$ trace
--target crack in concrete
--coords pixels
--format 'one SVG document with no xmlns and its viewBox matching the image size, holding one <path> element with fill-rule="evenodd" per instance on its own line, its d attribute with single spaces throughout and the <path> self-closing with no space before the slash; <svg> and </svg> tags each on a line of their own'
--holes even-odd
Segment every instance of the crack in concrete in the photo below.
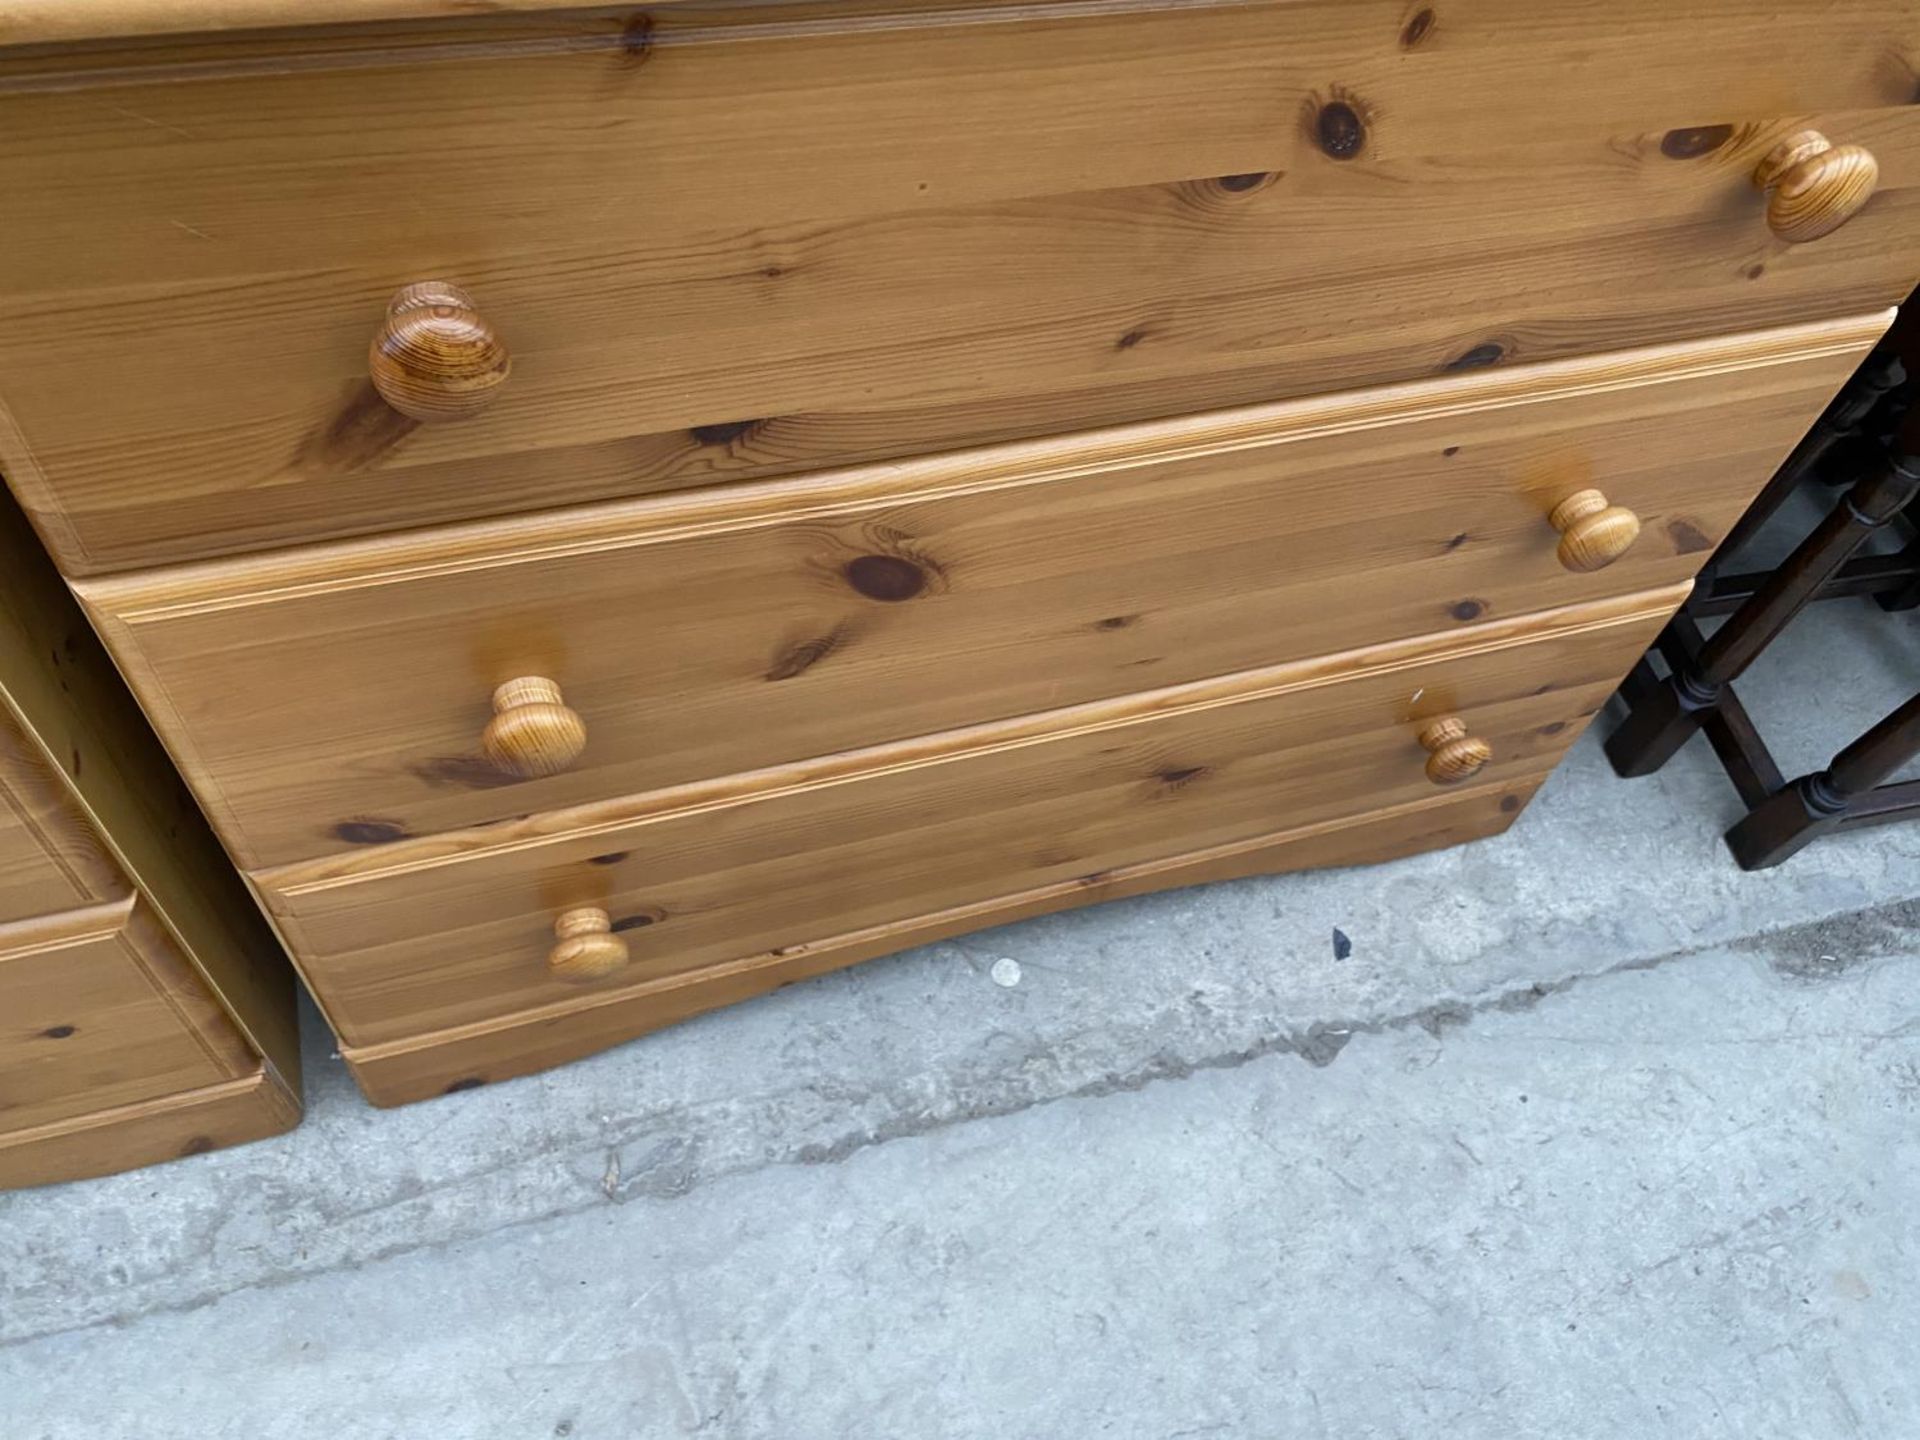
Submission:
<svg viewBox="0 0 1920 1440">
<path fill-rule="evenodd" d="M 990 1102 L 945 1112 L 906 1117 L 822 1144 L 800 1146 L 791 1156 L 751 1167 L 752 1171 L 783 1163 L 814 1165 L 840 1163 L 863 1150 L 896 1140 L 914 1138 L 978 1120 L 1001 1118 L 1063 1101 L 1093 1099 L 1141 1091 L 1154 1084 L 1184 1080 L 1202 1072 L 1237 1069 L 1272 1056 L 1294 1055 L 1316 1068 L 1329 1067 L 1355 1035 L 1385 1035 L 1417 1028 L 1438 1039 L 1483 1014 L 1529 1012 L 1550 997 L 1594 981 L 1636 971 L 1649 971 L 1726 946 L 1633 960 L 1547 982 L 1535 982 L 1474 1001 L 1444 1001 L 1388 1017 L 1318 1022 L 1304 1029 L 1281 1031 L 1235 1051 L 1194 1059 L 1156 1055 L 1126 1074 L 1114 1074 L 1049 1096 L 1016 1098 L 1002 1105 Z"/>
<path fill-rule="evenodd" d="M 1727 952 L 1760 955 L 1781 977 L 1806 984 L 1836 979 L 1876 960 L 1912 951 L 1920 928 L 1920 899 L 1882 905 L 1721 943 L 1685 949 L 1516 987 L 1474 1000 L 1450 999 L 1389 1016 L 1317 1022 L 1304 1028 L 1277 1031 L 1239 1049 L 1192 1059 L 1162 1053 L 1124 1073 L 1109 1074 L 1053 1094 L 1024 1093 L 900 1117 L 826 1141 L 799 1145 L 786 1152 L 764 1149 L 757 1162 L 700 1169 L 697 1137 L 661 1134 L 660 1116 L 609 1149 L 603 1140 L 588 1148 L 605 1155 L 605 1169 L 575 1203 L 558 1205 L 489 1230 L 377 1247 L 343 1262 L 258 1277 L 179 1301 L 159 1303 L 102 1319 L 0 1340 L 0 1352 L 41 1339 L 105 1327 L 123 1327 L 148 1315 L 189 1313 L 247 1289 L 268 1289 L 344 1269 L 357 1269 L 412 1254 L 501 1236 L 608 1203 L 643 1198 L 669 1203 L 707 1185 L 784 1165 L 817 1166 L 842 1163 L 865 1150 L 985 1120 L 1000 1119 L 1065 1101 L 1107 1098 L 1193 1077 L 1201 1072 L 1238 1069 L 1270 1057 L 1294 1055 L 1316 1069 L 1331 1066 L 1356 1035 L 1382 1036 L 1418 1029 L 1438 1039 L 1485 1014 L 1531 1012 L 1549 998 L 1624 974 L 1655 971 L 1699 956 Z M 419 1201 L 423 1195 L 414 1192 L 356 1213 L 362 1215 Z M 623 1164 L 622 1152 L 651 1143 L 634 1166 Z M 434 1189 L 449 1188 L 476 1178 L 465 1176 Z"/>
<path fill-rule="evenodd" d="M 1763 957 L 1777 973 L 1790 980 L 1814 983 L 1835 979 L 1883 955 L 1913 946 L 1920 933 L 1920 899 L 1910 899 L 1845 913 L 1757 934 L 1730 943 L 1724 948 Z"/>
</svg>

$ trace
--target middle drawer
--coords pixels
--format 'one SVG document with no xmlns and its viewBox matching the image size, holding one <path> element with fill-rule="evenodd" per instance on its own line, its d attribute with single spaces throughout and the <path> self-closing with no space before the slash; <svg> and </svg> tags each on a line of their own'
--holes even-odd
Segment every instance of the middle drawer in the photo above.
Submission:
<svg viewBox="0 0 1920 1440">
<path fill-rule="evenodd" d="M 264 867 L 565 807 L 1686 580 L 1886 324 L 1886 314 L 1269 406 L 806 477 L 82 583 L 79 589 L 242 865 Z M 1569 569 L 1550 514 L 1585 489 L 1638 514 L 1643 533 L 1605 572 Z"/>
</svg>

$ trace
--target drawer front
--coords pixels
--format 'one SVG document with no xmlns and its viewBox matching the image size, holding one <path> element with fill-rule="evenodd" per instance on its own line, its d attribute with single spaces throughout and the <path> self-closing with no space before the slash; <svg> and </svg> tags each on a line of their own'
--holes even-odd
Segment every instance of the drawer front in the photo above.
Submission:
<svg viewBox="0 0 1920 1440">
<path fill-rule="evenodd" d="M 42 844 L 44 838 L 34 814 L 16 807 L 18 798 L 7 785 L 0 783 L 0 922 L 72 907 L 87 900 L 80 878 L 60 863 L 59 856 Z"/>
<path fill-rule="evenodd" d="M 12 1132 L 218 1083 L 253 1072 L 259 1064 L 160 925 L 138 900 L 129 899 L 50 919 L 0 927 L 0 1132 Z"/>
<path fill-rule="evenodd" d="M 0 56 L 0 188 L 8 197 L 6 261 L 0 267 L 0 460 L 74 575 L 912 453 L 1849 313 L 1896 302 L 1920 270 L 1920 115 L 1911 100 L 1920 11 L 1900 0 L 1789 7 L 1756 25 L 1749 0 L 1541 5 L 1532 0 L 1461 0 L 1438 11 L 1391 0 L 1258 0 L 1224 6 L 1051 4 L 885 7 L 854 0 L 805 10 L 687 2 L 649 15 L 512 17 Z M 456 281 L 512 355 L 512 375 L 467 419 L 408 418 L 370 384 L 369 347 L 399 286 Z M 1811 245 L 1776 239 L 1749 176 L 1778 140 L 1808 123 L 1878 156 L 1881 190 L 1849 224 Z M 433 414 L 477 398 L 465 389 L 427 397 Z"/>
<path fill-rule="evenodd" d="M 1384 809 L 1435 795 L 1423 733 L 1440 717 L 1457 717 L 1493 758 L 1463 785 L 1500 785 L 1549 770 L 1684 595 L 1684 586 L 1450 636 L 1451 649 L 1432 639 L 1218 680 L 774 772 L 749 791 L 730 783 L 683 795 L 673 810 L 607 807 L 590 822 L 539 816 L 497 841 L 483 833 L 396 849 L 397 870 L 364 875 L 370 855 L 257 877 L 342 1039 L 357 1046 L 494 1018 L 670 975 L 762 957 L 1080 877 L 1091 887 L 1113 868 Z M 603 910 L 629 955 L 625 967 L 583 985 L 549 969 L 556 917 L 583 906 Z"/>
<path fill-rule="evenodd" d="M 125 893 L 128 887 L 116 864 L 79 813 L 73 797 L 56 778 L 0 694 L 0 923 L 70 910 Z"/>
<path fill-rule="evenodd" d="M 133 705 L 86 620 L 10 499 L 0 492 L 0 923 L 53 915 L 125 896 L 131 885 L 98 830 L 94 811 L 69 778 L 83 770 L 113 769 L 120 757 L 82 737 L 85 721 L 70 723 L 69 717 L 92 719 L 99 706 L 101 676 L 109 677 L 116 699 L 131 714 Z"/>
<path fill-rule="evenodd" d="M 244 866 L 257 867 L 601 800 L 1688 579 L 1848 371 L 1885 316 L 1701 345 L 1536 367 L 669 499 L 81 586 L 157 722 Z M 495 687 L 524 676 L 554 681 L 585 745 L 567 770 L 538 776 L 486 749 L 494 718 Z M 1641 537 L 1608 569 L 1578 574 L 1562 565 L 1551 510 L 1592 486 L 1642 519 Z"/>
<path fill-rule="evenodd" d="M 1447 793 L 1386 812 L 1236 841 L 1203 851 L 1116 867 L 1098 878 L 1084 876 L 904 922 L 873 927 L 820 945 L 793 947 L 691 974 L 673 975 L 594 994 L 588 1003 L 550 1005 L 451 1030 L 435 1031 L 362 1047 L 342 1044 L 341 1055 L 366 1097 L 378 1106 L 403 1104 L 559 1065 L 704 1013 L 873 958 L 1054 912 L 1158 891 L 1319 868 L 1370 865 L 1497 835 L 1513 824 L 1545 776 L 1533 775 Z M 5 1180 L 5 1152 L 0 1150 L 0 1184 Z"/>
</svg>

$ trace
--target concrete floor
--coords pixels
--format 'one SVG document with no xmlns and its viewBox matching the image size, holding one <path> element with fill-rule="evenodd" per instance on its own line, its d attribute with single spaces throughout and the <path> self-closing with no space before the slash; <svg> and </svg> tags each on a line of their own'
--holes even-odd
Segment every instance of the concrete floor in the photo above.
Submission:
<svg viewBox="0 0 1920 1440">
<path fill-rule="evenodd" d="M 388 1113 L 364 1107 L 313 1028 L 308 1122 L 286 1138 L 103 1181 L 0 1197 L 0 1436 L 6 1437 L 759 1437 L 1435 1437 L 1911 1437 L 1920 1433 L 1920 901 L 1920 825 L 1829 841 L 1766 876 L 1741 875 L 1719 845 L 1733 796 L 1700 741 L 1653 781 L 1615 781 L 1590 735 L 1508 836 L 1383 867 L 1239 882 L 1042 919 L 829 976 L 549 1074 Z M 1845 603 L 1810 614 L 1742 687 L 1791 774 L 1889 708 L 1920 672 L 1920 624 L 1849 625 Z M 989 977 L 1001 956 L 1022 966 L 1011 989 Z"/>
</svg>

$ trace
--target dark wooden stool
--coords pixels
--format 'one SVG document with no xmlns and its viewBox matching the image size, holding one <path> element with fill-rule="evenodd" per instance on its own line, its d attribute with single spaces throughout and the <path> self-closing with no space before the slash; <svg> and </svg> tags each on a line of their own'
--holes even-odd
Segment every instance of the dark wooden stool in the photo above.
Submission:
<svg viewBox="0 0 1920 1440">
<path fill-rule="evenodd" d="M 1773 791 L 1727 833 L 1726 840 L 1742 869 L 1757 870 L 1779 864 L 1822 834 L 1854 826 L 1920 816 L 1920 781 L 1883 785 L 1885 778 L 1920 752 L 1920 696 L 1920 691 L 1839 753 L 1824 771 L 1806 775 Z"/>
<path fill-rule="evenodd" d="M 1920 815 L 1920 783 L 1880 784 L 1920 749 L 1920 698 L 1909 701 L 1838 754 L 1826 770 L 1787 783 L 1733 688 L 1733 682 L 1810 601 L 1840 594 L 1876 594 L 1885 609 L 1909 608 L 1920 600 L 1920 541 L 1893 555 L 1851 559 L 1869 537 L 1889 526 L 1920 490 L 1920 409 L 1909 404 L 1859 476 L 1810 535 L 1771 573 L 1707 578 L 1655 643 L 1670 672 L 1663 679 L 1644 658 L 1620 689 L 1629 711 L 1604 748 L 1617 773 L 1627 778 L 1655 773 L 1696 731 L 1705 733 L 1750 813 L 1728 833 L 1728 843 L 1744 869 L 1776 865 L 1825 832 Z M 1770 485 L 1760 498 L 1769 513 L 1840 441 L 1859 438 L 1868 418 L 1893 389 L 1888 371 L 1868 365 L 1783 467 L 1789 483 Z M 1732 612 L 1711 638 L 1701 635 L 1699 618 Z M 1743 521 L 1720 554 L 1759 528 Z"/>
</svg>

